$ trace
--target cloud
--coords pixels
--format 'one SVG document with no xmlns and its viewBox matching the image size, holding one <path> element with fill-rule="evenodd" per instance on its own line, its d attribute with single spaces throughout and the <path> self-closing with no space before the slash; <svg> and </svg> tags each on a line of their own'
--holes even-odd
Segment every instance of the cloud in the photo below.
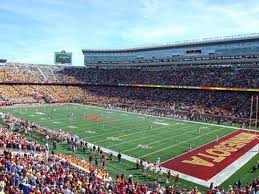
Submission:
<svg viewBox="0 0 259 194">
<path fill-rule="evenodd" d="M 122 33 L 123 38 L 131 41 L 135 43 L 139 42 L 142 44 L 155 43 L 155 41 L 165 41 L 164 44 L 168 40 L 172 39 L 172 37 L 175 37 L 181 33 L 184 33 L 186 29 L 185 26 L 160 26 L 146 27 L 142 27 L 136 26 L 138 27 L 132 28 L 130 29 L 123 34 Z"/>
<path fill-rule="evenodd" d="M 110 48 L 133 47 L 145 44 L 163 43 L 200 38 L 257 32 L 259 24 L 259 2 L 255 0 L 184 0 L 108 0 L 75 0 L 71 1 L 63 0 L 13 0 L 11 1 L 3 1 L 0 5 L 0 27 L 1 33 L 0 40 L 1 42 L 0 47 L 2 56 L 6 57 L 10 60 L 17 60 L 21 62 L 42 63 L 53 64 L 53 53 L 64 49 L 73 52 L 73 63 L 83 65 L 83 56 L 80 49 L 87 48 Z"/>
<path fill-rule="evenodd" d="M 251 2 L 254 2 L 252 1 L 244 1 L 242 2 L 241 2 L 229 5 L 213 5 L 208 7 L 208 10 L 213 12 L 217 14 L 215 15 L 222 16 L 219 18 L 222 18 L 222 23 L 224 19 L 227 24 L 231 23 L 231 28 L 225 27 L 228 28 L 228 31 L 232 31 L 234 33 L 249 33 L 258 32 L 258 28 L 257 27 L 259 24 L 259 6 Z"/>
<path fill-rule="evenodd" d="M 142 3 L 142 8 L 141 6 L 140 11 L 142 15 L 144 18 L 148 18 L 152 17 L 156 14 L 157 14 L 159 10 L 162 6 L 162 5 L 161 1 L 157 0 L 143 0 Z"/>
</svg>

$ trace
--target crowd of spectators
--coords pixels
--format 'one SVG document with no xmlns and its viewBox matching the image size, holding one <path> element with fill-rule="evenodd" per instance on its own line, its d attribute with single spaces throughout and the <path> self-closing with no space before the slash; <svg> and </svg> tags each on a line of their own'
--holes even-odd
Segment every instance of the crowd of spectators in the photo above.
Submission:
<svg viewBox="0 0 259 194">
<path fill-rule="evenodd" d="M 85 93 L 86 98 L 86 103 L 92 103 L 105 106 L 118 107 L 131 111 L 135 111 L 164 116 L 196 120 L 213 120 L 217 122 L 236 122 L 242 124 L 248 121 L 250 111 L 251 93 L 209 91 L 168 89 L 156 88 L 145 88 L 105 87 L 86 87 L 87 93 Z"/>
<path fill-rule="evenodd" d="M 136 111 L 165 116 L 197 120 L 205 119 L 208 120 L 237 122 L 241 124 L 249 121 L 251 96 L 256 95 L 248 92 L 212 91 L 202 90 L 188 90 L 172 89 L 154 88 L 132 87 L 100 86 L 87 86 L 83 87 L 75 86 L 39 85 L 0 85 L 1 95 L 0 105 L 20 104 L 29 103 L 63 103 L 68 102 L 91 103 L 106 106 L 123 108 L 129 111 Z M 251 116 L 255 119 L 255 114 Z"/>
<path fill-rule="evenodd" d="M 46 147 L 43 147 L 38 144 L 35 142 L 31 142 L 27 141 L 24 137 L 23 138 L 20 134 L 14 133 L 6 128 L 0 126 L 0 148 L 5 149 L 11 149 L 24 150 L 41 152 L 45 152 L 47 151 Z"/>
<path fill-rule="evenodd" d="M 241 69 L 229 67 L 208 67 L 204 68 L 200 67 L 196 68 L 192 67 L 190 68 L 186 68 L 164 69 L 157 69 L 153 70 L 147 69 L 85 69 L 84 70 L 77 68 L 66 68 L 59 72 L 57 74 L 65 80 L 67 76 L 77 78 L 81 82 L 95 84 L 150 84 L 165 85 L 188 86 L 203 86 L 222 87 L 259 88 L 259 69 Z"/>
<path fill-rule="evenodd" d="M 0 81 L 42 82 L 55 83 L 74 83 L 97 84 L 102 85 L 107 84 L 111 85 L 124 84 L 150 84 L 165 85 L 188 86 L 201 86 L 224 87 L 251 88 L 259 88 L 259 68 L 253 68 L 223 67 L 225 66 L 217 67 L 198 67 L 158 68 L 146 68 L 138 69 L 134 68 L 116 69 L 92 69 L 84 67 L 68 67 L 44 65 L 9 64 L 0 66 Z"/>
<path fill-rule="evenodd" d="M 1 71 L 0 72 L 0 81 L 3 82 L 7 81 L 20 82 L 28 82 L 39 81 L 38 76 L 37 78 L 34 74 L 27 72 L 25 72 L 17 71 L 17 69 L 11 68 L 1 68 L 1 65 L 0 67 Z"/>
<path fill-rule="evenodd" d="M 67 138 L 71 136 L 72 135 L 68 133 L 61 129 L 57 131 L 44 127 L 29 121 L 14 117 L 13 116 L 12 114 L 2 114 L 0 120 L 0 122 L 3 122 L 7 124 L 9 130 L 14 130 L 19 133 L 26 135 L 27 135 L 30 133 L 32 133 L 38 136 L 41 136 L 42 139 L 45 139 L 47 135 L 50 139 L 50 140 L 60 142 L 67 140 Z M 18 126 L 18 128 L 15 127 Z"/>
<path fill-rule="evenodd" d="M 29 103 L 54 103 L 73 102 L 78 101 L 83 95 L 83 91 L 78 87 L 74 86 L 52 85 L 17 85 L 13 84 L 13 85 L 6 84 L 4 85 L 0 85 L 0 105 L 24 104 Z"/>
<path fill-rule="evenodd" d="M 9 194 L 22 193 L 26 194 L 33 193 L 40 193 L 44 194 L 57 193 L 71 194 L 78 193 L 104 193 L 105 189 L 105 185 L 103 181 L 96 176 L 94 172 L 88 173 L 73 166 L 66 160 L 55 155 L 50 155 L 48 158 L 44 156 L 37 156 L 33 154 L 21 154 L 4 151 L 0 156 L 0 162 L 1 160 L 0 168 L 2 173 L 1 178 L 2 183 L 4 192 Z"/>
</svg>

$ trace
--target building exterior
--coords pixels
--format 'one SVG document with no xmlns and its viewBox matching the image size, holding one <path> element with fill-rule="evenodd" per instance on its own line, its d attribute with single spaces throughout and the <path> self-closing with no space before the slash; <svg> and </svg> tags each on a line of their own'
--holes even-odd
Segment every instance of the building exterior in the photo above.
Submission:
<svg viewBox="0 0 259 194">
<path fill-rule="evenodd" d="M 229 37 L 206 39 L 191 41 L 177 42 L 172 44 L 151 46 L 123 49 L 96 50 L 90 49 L 86 49 L 82 50 L 84 57 L 84 65 L 90 67 L 94 67 L 131 66 L 172 66 L 206 64 L 249 64 L 253 63 L 255 64 L 259 63 L 259 34 L 253 34 L 251 35 L 244 35 Z"/>
</svg>

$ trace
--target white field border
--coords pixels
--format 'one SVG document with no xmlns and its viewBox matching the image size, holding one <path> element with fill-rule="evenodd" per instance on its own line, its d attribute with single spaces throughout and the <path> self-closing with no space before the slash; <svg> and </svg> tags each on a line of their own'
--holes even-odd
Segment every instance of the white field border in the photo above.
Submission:
<svg viewBox="0 0 259 194">
<path fill-rule="evenodd" d="M 179 174 L 179 177 L 188 181 L 193 182 L 206 187 L 209 187 L 211 182 L 213 182 L 215 186 L 216 185 L 220 185 L 221 184 L 227 179 L 231 176 L 245 164 L 255 156 L 258 152 L 259 148 L 259 143 L 250 150 L 227 167 L 219 173 L 207 181 L 182 173 L 176 171 L 170 170 L 174 175 Z M 167 119 L 172 120 L 176 120 L 181 122 L 185 122 L 201 124 L 209 126 L 216 126 L 224 128 L 239 129 L 241 128 L 229 126 L 202 122 L 185 120 L 181 119 L 164 117 L 136 112 L 129 112 L 124 110 L 120 110 L 101 107 L 96 106 L 92 105 L 87 105 L 75 103 L 63 103 L 58 105 L 74 105 L 87 107 L 105 110 L 121 112 L 125 113 L 145 116 L 149 116 L 157 118 Z M 124 159 L 131 162 L 136 163 L 137 159 L 137 158 L 130 156 L 121 153 L 123 159 Z M 114 151 L 106 148 L 102 148 L 105 153 L 111 153 L 114 155 L 118 155 L 119 152 Z M 44 105 L 46 104 L 38 104 L 35 106 L 35 104 L 30 107 L 36 107 L 53 106 L 52 104 Z M 26 108 L 26 106 L 18 106 L 14 107 L 13 106 L 3 107 L 5 108 Z M 162 167 L 162 173 L 166 173 L 169 169 Z M 247 129 L 242 129 L 244 130 L 253 132 L 257 132 L 259 131 Z M 95 144 L 89 143 L 88 143 L 91 147 Z M 203 145 L 196 148 L 196 149 L 205 145 L 207 145 L 205 144 Z M 211 142 L 215 141 L 214 139 L 213 141 L 212 141 L 206 144 L 212 143 Z M 55 104 L 53 105 L 57 105 L 59 104 Z M 179 156 L 174 157 L 175 158 Z M 187 152 L 183 153 L 184 154 Z M 169 159 L 170 160 L 173 158 Z"/>
<path fill-rule="evenodd" d="M 230 177 L 244 165 L 250 160 L 254 157 L 255 157 L 258 152 L 259 148 L 259 144 L 256 145 L 240 157 L 228 166 L 223 170 L 209 180 L 209 182 L 213 182 L 215 186 L 216 185 L 219 185 L 223 183 L 224 181 Z"/>
</svg>

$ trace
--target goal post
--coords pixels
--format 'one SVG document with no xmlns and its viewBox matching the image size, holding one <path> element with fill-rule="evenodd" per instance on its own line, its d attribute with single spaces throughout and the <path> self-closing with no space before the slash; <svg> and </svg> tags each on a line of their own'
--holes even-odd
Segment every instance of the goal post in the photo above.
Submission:
<svg viewBox="0 0 259 194">
<path fill-rule="evenodd" d="M 251 129 L 252 123 L 253 109 L 253 95 L 251 98 L 251 103 L 249 104 L 251 104 L 250 108 L 250 112 L 249 125 L 249 129 Z"/>
<path fill-rule="evenodd" d="M 258 107 L 259 101 L 258 103 L 259 99 L 257 95 L 256 97 L 256 101 L 255 114 L 256 112 L 255 119 L 255 130 L 257 130 L 258 122 Z"/>
</svg>

